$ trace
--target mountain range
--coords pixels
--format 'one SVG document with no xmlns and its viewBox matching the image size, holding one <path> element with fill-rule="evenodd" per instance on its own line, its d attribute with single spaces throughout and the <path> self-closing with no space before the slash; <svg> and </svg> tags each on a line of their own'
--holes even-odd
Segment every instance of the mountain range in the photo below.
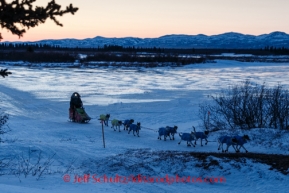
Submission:
<svg viewBox="0 0 289 193">
<path fill-rule="evenodd" d="M 48 44 L 63 47 L 71 47 L 92 48 L 103 47 L 106 45 L 116 45 L 126 47 L 141 47 L 154 48 L 152 47 L 161 48 L 207 48 L 230 49 L 256 49 L 263 48 L 267 46 L 272 47 L 270 46 L 276 47 L 283 48 L 281 47 L 289 48 L 289 34 L 282 32 L 277 31 L 268 34 L 256 35 L 258 36 L 231 32 L 225 33 L 217 35 L 212 35 L 210 36 L 202 34 L 194 35 L 186 35 L 182 34 L 176 35 L 167 35 L 156 38 L 138 38 L 134 37 L 114 38 L 109 38 L 98 36 L 91 38 L 81 39 L 83 40 L 75 39 L 60 39 L 56 40 L 52 39 L 43 40 L 32 42 L 12 42 L 15 43 Z M 10 42 L 2 42 L 5 43 L 12 43 Z"/>
</svg>

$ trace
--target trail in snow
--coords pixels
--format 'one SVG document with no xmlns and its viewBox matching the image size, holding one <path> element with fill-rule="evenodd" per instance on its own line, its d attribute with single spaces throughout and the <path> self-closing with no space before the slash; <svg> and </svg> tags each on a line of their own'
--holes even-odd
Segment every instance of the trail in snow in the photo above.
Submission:
<svg viewBox="0 0 289 193">
<path fill-rule="evenodd" d="M 115 69 L 111 68 L 95 69 L 37 68 L 9 67 L 14 75 L 0 82 L 1 108 L 11 115 L 9 125 L 12 131 L 4 136 L 5 143 L 1 144 L 1 156 L 10 158 L 21 155 L 28 157 L 28 151 L 33 151 L 32 156 L 36 156 L 38 152 L 43 152 L 43 160 L 56 153 L 50 168 L 53 174 L 44 177 L 38 182 L 31 175 L 27 178 L 21 176 L 22 184 L 14 175 L 6 175 L 0 176 L 1 180 L 0 188 L 5 192 L 41 192 L 45 192 L 51 189 L 55 192 L 81 192 L 85 190 L 119 192 L 154 192 L 185 191 L 190 190 L 206 192 L 222 192 L 230 190 L 243 192 L 252 188 L 258 192 L 274 190 L 274 186 L 280 186 L 282 191 L 289 187 L 284 183 L 289 178 L 278 172 L 271 171 L 267 165 L 254 163 L 249 160 L 245 163 L 219 161 L 221 168 L 213 166 L 208 170 L 197 167 L 199 160 L 191 158 L 159 158 L 153 152 L 172 151 L 217 152 L 216 138 L 221 134 L 217 132 L 209 135 L 209 144 L 203 147 L 198 144 L 195 148 L 177 144 L 180 138 L 176 136 L 176 140 L 159 141 L 157 131 L 159 127 L 178 125 L 178 132 L 190 132 L 193 124 L 198 130 L 202 130 L 198 113 L 199 103 L 209 100 L 208 95 L 212 95 L 229 86 L 243 81 L 247 78 L 257 83 L 267 82 L 271 86 L 281 82 L 287 89 L 289 80 L 287 73 L 289 69 L 289 64 L 276 64 L 242 63 L 229 61 L 220 61 L 215 64 L 194 65 L 181 68 L 131 69 Z M 64 183 L 61 175 L 65 170 L 74 159 L 71 176 L 77 174 L 81 175 L 85 172 L 100 172 L 114 175 L 120 172 L 124 175 L 136 174 L 140 172 L 149 175 L 173 175 L 177 174 L 185 176 L 224 176 L 228 182 L 221 184 L 171 184 L 116 184 L 110 183 L 98 185 L 91 183 L 83 184 Z M 111 113 L 111 119 L 116 118 L 121 120 L 134 118 L 135 122 L 141 122 L 143 127 L 140 131 L 140 137 L 136 137 L 122 130 L 118 132 L 109 127 L 105 127 L 105 138 L 106 148 L 103 148 L 101 125 L 98 119 L 99 114 Z M 287 132 L 270 147 L 259 139 L 268 140 L 266 136 L 260 136 L 261 132 L 256 129 L 246 133 L 252 136 L 253 141 L 245 145 L 250 152 L 288 154 L 288 150 L 279 146 L 286 146 L 288 139 Z M 79 124 L 68 122 L 68 112 L 70 96 L 75 91 L 80 93 L 86 111 L 93 119 L 87 124 Z M 272 131 L 266 131 L 270 136 Z"/>
</svg>

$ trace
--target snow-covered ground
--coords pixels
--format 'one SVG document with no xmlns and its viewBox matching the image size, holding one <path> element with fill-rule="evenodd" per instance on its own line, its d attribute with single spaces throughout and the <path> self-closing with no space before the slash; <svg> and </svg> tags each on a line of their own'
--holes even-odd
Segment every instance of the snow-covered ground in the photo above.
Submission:
<svg viewBox="0 0 289 193">
<path fill-rule="evenodd" d="M 8 124 L 12 131 L 2 136 L 4 143 L 0 144 L 0 159 L 5 158 L 2 163 L 7 163 L 11 159 L 6 168 L 0 171 L 0 192 L 86 192 L 246 192 L 275 192 L 278 186 L 278 192 L 286 192 L 289 188 L 289 177 L 274 170 L 269 170 L 270 166 L 247 159 L 244 163 L 212 157 L 205 158 L 218 164 L 209 166 L 207 170 L 197 165 L 202 162 L 196 158 L 179 159 L 178 155 L 174 156 L 163 155 L 164 152 L 172 151 L 171 155 L 178 154 L 174 151 L 185 152 L 218 152 L 216 139 L 221 133 L 215 132 L 209 135 L 210 142 L 205 146 L 187 147 L 184 141 L 178 146 L 179 139 L 177 135 L 175 140 L 159 141 L 157 131 L 159 127 L 178 125 L 178 132 L 190 132 L 193 124 L 198 130 L 202 130 L 200 119 L 198 115 L 199 104 L 209 100 L 209 96 L 247 79 L 255 83 L 261 83 L 266 82 L 268 86 L 274 86 L 280 83 L 289 90 L 289 63 L 244 63 L 233 61 L 220 61 L 216 63 L 199 64 L 176 68 L 97 68 L 93 69 L 60 67 L 52 68 L 12 66 L 2 62 L 1 68 L 8 68 L 14 74 L 4 79 L 0 79 L 0 108 L 10 115 Z M 247 133 L 253 140 L 244 146 L 251 152 L 274 154 L 288 154 L 289 133 L 276 133 L 276 131 L 255 129 Z M 141 122 L 142 127 L 139 138 L 126 131 L 117 132 L 109 127 L 105 127 L 105 149 L 103 145 L 101 125 L 98 120 L 99 114 L 110 114 L 112 119 L 133 119 L 137 122 Z M 70 96 L 75 91 L 80 93 L 86 111 L 93 119 L 87 124 L 80 124 L 68 122 L 68 112 Z M 100 183 L 95 180 L 99 177 L 101 182 L 106 178 L 103 176 L 111 177 L 122 176 L 119 180 L 124 180 L 125 175 L 130 182 L 115 182 Z M 133 182 L 132 176 L 140 175 L 153 178 L 155 183 L 146 183 L 143 176 L 141 182 Z M 214 183 L 196 182 L 197 177 L 203 180 L 207 177 L 212 177 L 219 181 Z M 186 183 L 171 181 L 177 177 L 190 177 L 190 182 Z M 275 139 L 272 143 L 267 136 L 263 137 L 265 133 Z M 15 173 L 11 175 L 11 168 L 15 168 Z M 40 153 L 40 164 L 36 164 Z M 16 173 L 21 170 L 21 175 Z M 68 175 L 71 177 L 68 183 Z M 25 172 L 29 173 L 26 177 Z M 78 182 L 74 183 L 75 178 Z"/>
</svg>

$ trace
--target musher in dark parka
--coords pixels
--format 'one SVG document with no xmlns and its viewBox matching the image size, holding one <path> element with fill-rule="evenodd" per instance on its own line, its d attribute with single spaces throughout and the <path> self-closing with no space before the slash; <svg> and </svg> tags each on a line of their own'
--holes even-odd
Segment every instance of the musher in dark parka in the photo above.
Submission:
<svg viewBox="0 0 289 193">
<path fill-rule="evenodd" d="M 81 100 L 80 95 L 76 92 L 74 92 L 71 97 L 70 104 L 70 108 L 80 108 L 84 105 L 83 104 Z"/>
<path fill-rule="evenodd" d="M 70 104 L 70 108 L 73 113 L 72 119 L 74 122 L 75 118 L 75 112 L 76 108 L 80 108 L 83 107 L 83 104 L 80 97 L 79 93 L 75 92 L 74 92 L 71 97 Z"/>
</svg>

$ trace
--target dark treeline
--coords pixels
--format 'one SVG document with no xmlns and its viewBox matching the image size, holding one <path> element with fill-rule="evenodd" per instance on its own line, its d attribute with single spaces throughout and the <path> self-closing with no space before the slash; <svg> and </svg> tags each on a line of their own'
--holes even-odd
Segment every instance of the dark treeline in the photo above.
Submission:
<svg viewBox="0 0 289 193">
<path fill-rule="evenodd" d="M 0 52 L 0 61 L 22 61 L 35 63 L 38 62 L 74 62 L 76 57 L 75 56 L 68 53 L 54 52 L 40 52 L 36 53 L 32 52 L 18 52 L 12 51 L 10 52 Z"/>
<path fill-rule="evenodd" d="M 195 48 L 185 49 L 160 48 L 154 47 L 139 47 L 129 46 L 127 47 L 115 45 L 104 45 L 103 47 L 91 48 L 69 47 L 62 47 L 58 45 L 40 44 L 35 43 L 31 44 L 32 43 L 0 43 L 0 51 L 7 51 L 11 50 L 18 51 L 45 51 L 51 51 L 49 50 L 58 51 L 64 51 L 75 52 L 73 51 L 82 52 L 135 52 L 163 53 L 178 54 L 192 54 L 201 55 L 199 54 L 207 55 L 227 53 L 243 54 L 262 55 L 289 55 L 289 49 L 284 47 L 280 48 L 280 47 L 267 46 L 263 48 L 259 49 L 199 49 Z"/>
<path fill-rule="evenodd" d="M 262 49 L 188 49 L 178 49 L 156 48 L 157 47 L 149 48 L 126 47 L 115 45 L 105 45 L 104 47 L 92 48 L 66 48 L 55 45 L 53 46 L 46 44 L 30 44 L 24 43 L 22 44 L 0 43 L 0 61 L 21 61 L 37 63 L 38 62 L 73 62 L 77 61 L 84 63 L 93 61 L 110 62 L 148 63 L 157 65 L 157 63 L 170 63 L 178 65 L 182 65 L 205 62 L 206 60 L 225 59 L 233 59 L 229 56 L 220 55 L 224 53 L 241 54 L 252 54 L 252 58 L 246 58 L 255 60 L 255 56 L 264 55 L 289 55 L 289 49 L 286 48 L 266 47 Z M 80 53 L 86 56 L 87 57 L 80 57 Z"/>
<path fill-rule="evenodd" d="M 140 47 L 142 48 L 138 48 L 131 46 L 126 47 L 115 45 L 105 45 L 102 47 L 92 48 L 72 47 L 62 47 L 58 45 L 40 44 L 16 43 L 18 44 L 10 43 L 0 43 L 0 51 L 6 51 L 10 50 L 19 51 L 23 51 L 27 50 L 32 51 L 41 51 L 45 50 L 45 51 L 49 50 L 60 51 L 73 51 L 94 52 L 150 52 L 157 53 L 164 52 L 165 49 L 157 48 L 156 47 L 150 48 L 146 48 Z"/>
<path fill-rule="evenodd" d="M 0 50 L 25 50 L 33 48 L 34 49 L 57 49 L 55 50 L 62 48 L 56 45 L 54 46 L 46 44 L 36 44 L 20 43 L 0 43 Z"/>
<path fill-rule="evenodd" d="M 150 54 L 146 55 L 134 54 L 115 52 L 102 52 L 90 53 L 87 57 L 81 58 L 78 53 L 48 51 L 38 52 L 27 51 L 23 52 L 19 51 L 15 51 L 1 52 L 0 50 L 0 61 L 22 61 L 34 63 L 41 62 L 75 62 L 76 60 L 82 63 L 91 62 L 91 61 L 100 62 L 112 62 L 143 63 L 153 63 L 157 65 L 157 63 L 170 63 L 178 65 L 182 65 L 205 62 L 205 57 L 192 57 L 180 56 L 177 54 Z"/>
<path fill-rule="evenodd" d="M 265 52 L 267 52 L 272 53 L 276 55 L 289 55 L 289 49 L 284 47 L 280 48 L 275 47 L 271 46 L 272 47 L 267 46 L 263 49 L 261 49 Z"/>
</svg>

